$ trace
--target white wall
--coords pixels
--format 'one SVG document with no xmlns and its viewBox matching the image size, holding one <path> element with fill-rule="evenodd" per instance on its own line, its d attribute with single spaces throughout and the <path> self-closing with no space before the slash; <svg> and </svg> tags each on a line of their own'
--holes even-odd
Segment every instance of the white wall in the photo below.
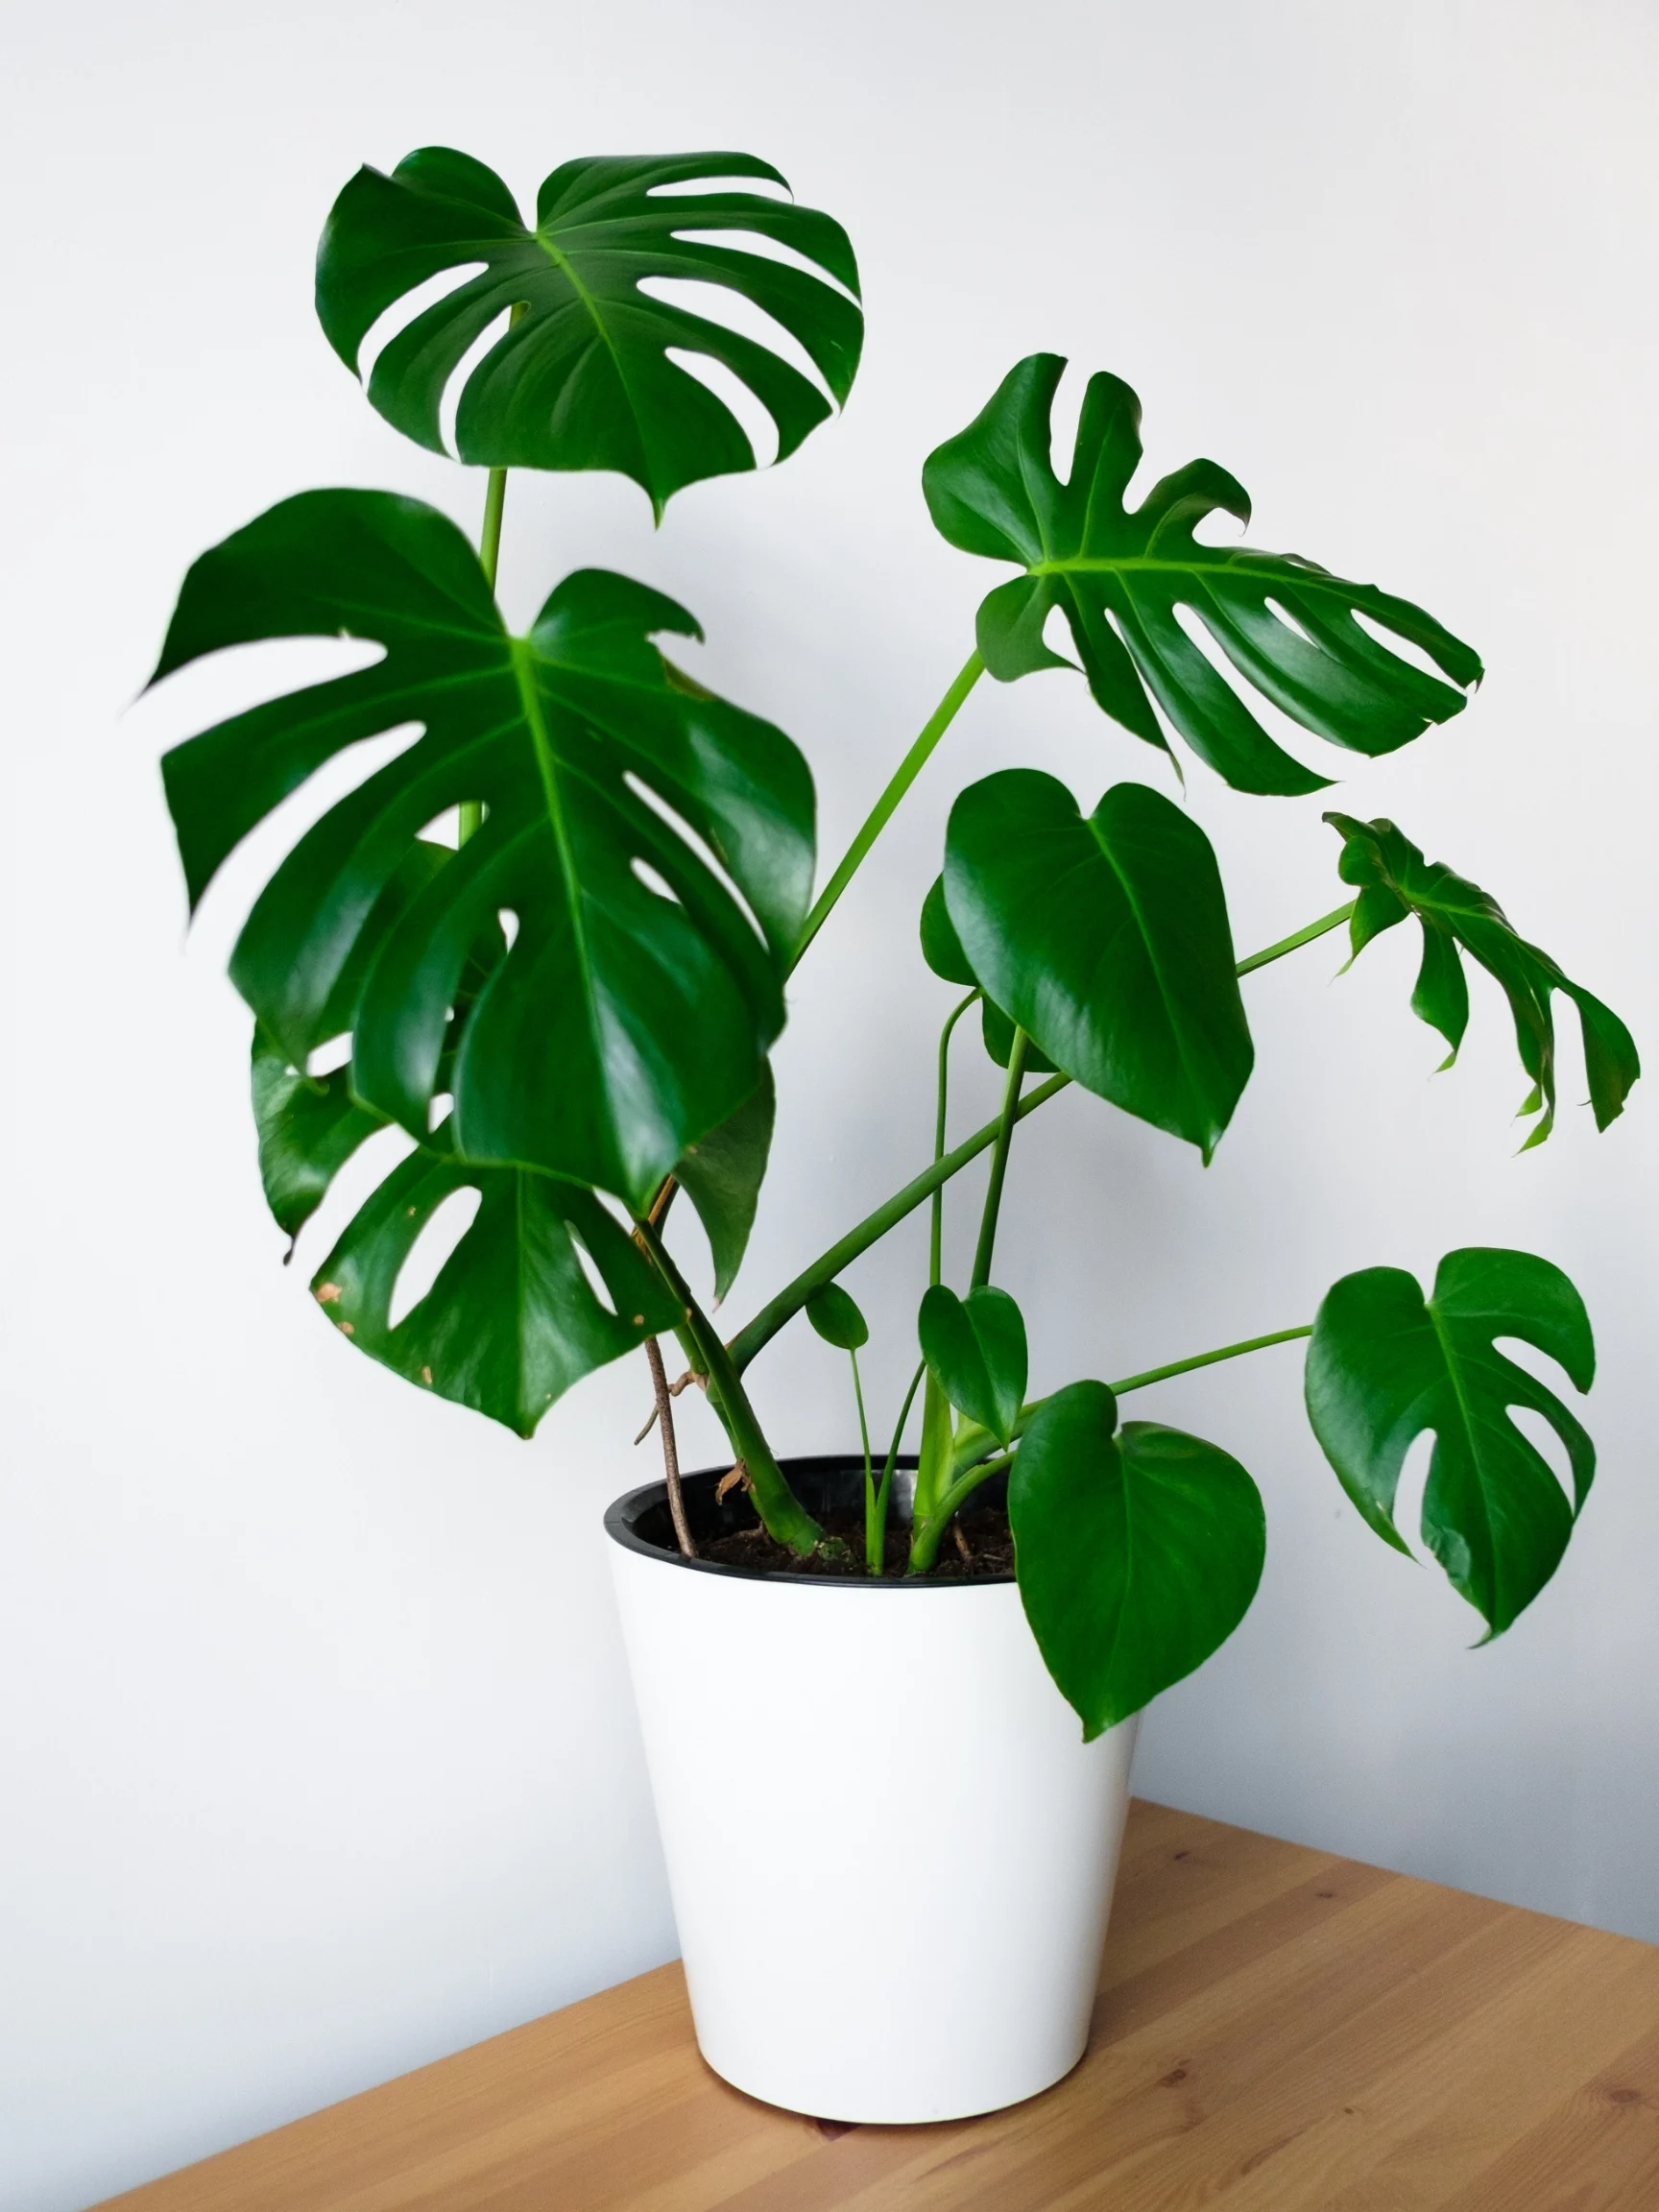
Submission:
<svg viewBox="0 0 1659 2212">
<path fill-rule="evenodd" d="M 1257 493 L 1257 534 L 1420 598 L 1486 652 L 1491 679 L 1467 717 L 1391 762 L 1354 765 L 1337 803 L 1382 813 L 1473 875 L 1659 1049 L 1652 1020 L 1653 16 L 1635 0 L 1027 4 L 351 0 L 63 2 L 8 21 L 7 792 L 5 1521 L 0 1539 L 0 2201 L 56 2212 L 207 2152 L 664 1959 L 674 1943 L 600 1554 L 599 1507 L 633 1478 L 643 1372 L 610 1370 L 559 1407 L 533 1447 L 405 1390 L 323 1327 L 260 1208 L 244 1101 L 245 1019 L 220 973 L 239 887 L 219 894 L 190 943 L 154 763 L 160 747 L 254 679 L 196 675 L 128 715 L 187 560 L 276 497 L 312 483 L 395 484 L 476 517 L 479 484 L 397 440 L 358 397 L 309 317 L 309 264 L 322 213 L 353 165 L 445 140 L 490 158 L 522 193 L 570 153 L 696 144 L 761 150 L 853 229 L 867 276 L 871 344 L 850 414 L 776 476 L 693 490 L 659 534 L 621 480 L 514 482 L 504 581 L 521 614 L 568 564 L 610 562 L 680 592 L 709 626 L 703 671 L 807 745 L 832 852 L 966 652 L 987 570 L 930 536 L 916 472 L 1021 352 L 1049 346 L 1141 389 L 1153 469 L 1212 453 Z M 1559 1582 L 1498 1647 L 1470 1654 L 1474 1616 L 1362 1530 L 1303 1429 L 1293 1350 L 1163 1388 L 1137 1406 L 1225 1441 L 1259 1474 L 1272 1527 L 1263 1596 L 1234 1644 L 1154 1711 L 1138 1773 L 1146 1793 L 1618 1929 L 1659 1938 L 1653 1363 L 1654 1096 L 1602 1140 L 1575 1106 L 1544 1153 L 1512 1158 L 1518 1082 L 1501 1003 L 1482 988 L 1462 1066 L 1431 1083 L 1436 1043 L 1408 1014 L 1406 931 L 1338 984 L 1325 945 L 1250 984 L 1260 1070 L 1214 1166 L 1073 1094 L 1016 1151 L 1003 1274 L 1037 1326 L 1036 1385 L 1114 1373 L 1307 1316 L 1338 1272 L 1483 1240 L 1528 1244 L 1569 1266 L 1597 1316 L 1602 1479 Z M 907 949 L 953 789 L 1014 758 L 1049 765 L 1091 802 L 1109 780 L 1162 772 L 1063 675 L 981 691 L 802 977 L 781 1067 L 784 1127 L 738 1314 L 925 1157 L 935 986 Z M 1276 938 L 1339 897 L 1318 803 L 1241 800 L 1194 767 L 1190 804 L 1221 848 L 1242 946 Z M 848 1441 L 838 1362 L 795 1330 L 755 1373 L 789 1447 Z M 920 1229 L 851 1277 L 894 1339 L 869 1365 L 883 1403 L 905 1368 Z"/>
</svg>

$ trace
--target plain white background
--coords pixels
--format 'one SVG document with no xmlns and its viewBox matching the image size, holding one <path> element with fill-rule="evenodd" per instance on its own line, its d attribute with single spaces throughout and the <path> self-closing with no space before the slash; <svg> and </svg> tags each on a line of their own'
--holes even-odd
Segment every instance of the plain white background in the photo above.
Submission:
<svg viewBox="0 0 1659 2212">
<path fill-rule="evenodd" d="M 761 151 L 853 230 L 867 282 L 867 361 L 848 414 L 779 472 L 692 490 L 655 535 L 641 495 L 618 478 L 514 482 L 503 593 L 520 619 L 569 565 L 615 565 L 676 592 L 708 626 L 698 672 L 792 731 L 813 759 L 831 854 L 969 649 L 976 597 L 998 576 L 930 535 L 917 471 L 1022 352 L 1047 347 L 1138 387 L 1153 473 L 1208 453 L 1255 493 L 1255 536 L 1422 600 L 1485 653 L 1491 676 L 1468 715 L 1387 763 L 1344 762 L 1336 805 L 1382 814 L 1504 900 L 1517 924 L 1654 1037 L 1651 601 L 1655 21 L 1639 0 L 1226 0 L 667 5 L 665 0 L 288 0 L 280 6 L 65 4 L 7 22 L 6 895 L 5 1426 L 0 1620 L 0 2202 L 62 2212 L 664 1960 L 675 1946 L 600 1549 L 603 1503 L 645 1475 L 642 1365 L 590 1380 L 525 1444 L 391 1380 L 325 1328 L 260 1206 L 245 1098 L 246 1021 L 221 967 L 252 871 L 232 868 L 190 939 L 155 764 L 165 743 L 299 668 L 305 655 L 192 675 L 132 711 L 187 561 L 272 500 L 310 484 L 398 486 L 476 523 L 482 485 L 381 425 L 319 336 L 308 302 L 315 233 L 346 177 L 437 140 L 490 159 L 528 203 L 542 173 L 574 153 L 727 145 Z M 1034 1387 L 1142 1365 L 1307 1317 L 1336 1274 L 1484 1241 L 1540 1249 L 1575 1273 L 1597 1319 L 1601 1479 L 1563 1575 L 1511 1635 L 1489 1650 L 1441 1579 L 1386 1552 L 1345 1504 L 1302 1425 L 1294 1349 L 1146 1393 L 1135 1408 L 1215 1436 L 1257 1472 L 1271 1517 L 1262 1597 L 1224 1653 L 1151 1713 L 1137 1772 L 1142 1792 L 1636 1935 L 1659 1937 L 1653 1411 L 1655 1098 L 1598 1139 L 1570 1037 L 1556 1139 L 1517 1160 L 1519 1077 L 1501 999 L 1478 983 L 1470 1044 L 1453 1074 L 1407 1007 L 1413 955 L 1403 930 L 1338 983 L 1333 940 L 1249 984 L 1259 1070 L 1214 1165 L 1074 1094 L 1047 1108 L 1015 1151 L 1001 1275 L 1034 1323 Z M 950 797 L 970 777 L 1022 759 L 1064 775 L 1086 804 L 1125 775 L 1173 788 L 1160 764 L 1059 673 L 978 692 L 801 977 L 779 1063 L 783 1127 L 735 1317 L 921 1164 L 928 1142 L 930 1037 L 948 1000 L 912 949 Z M 1238 799 L 1193 766 L 1187 800 L 1222 852 L 1241 948 L 1281 936 L 1341 897 L 1318 803 Z M 810 1451 L 851 1440 L 841 1362 L 797 1327 L 754 1373 L 784 1445 Z M 884 1334 L 866 1369 L 886 1414 L 911 1354 L 921 1223 L 849 1277 Z M 709 1684 L 709 1726 L 743 1725 L 740 1685 Z M 985 1066 L 964 1078 L 960 1127 L 991 1104 Z"/>
</svg>

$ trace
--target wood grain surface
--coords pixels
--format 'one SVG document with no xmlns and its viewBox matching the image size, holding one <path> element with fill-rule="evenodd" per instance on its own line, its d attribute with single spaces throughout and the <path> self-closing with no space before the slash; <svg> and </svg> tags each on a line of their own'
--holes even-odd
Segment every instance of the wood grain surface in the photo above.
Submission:
<svg viewBox="0 0 1659 2212">
<path fill-rule="evenodd" d="M 117 2199 L 121 2212 L 1179 2212 L 1222 2204 L 1227 2212 L 1629 2212 L 1659 2209 L 1659 1949 L 1143 1803 L 1133 1807 L 1089 2055 L 1068 2080 L 1030 2104 L 981 2120 L 913 2128 L 832 2128 L 756 2104 L 717 2080 L 697 2056 L 678 1965 L 658 1970 Z"/>
</svg>

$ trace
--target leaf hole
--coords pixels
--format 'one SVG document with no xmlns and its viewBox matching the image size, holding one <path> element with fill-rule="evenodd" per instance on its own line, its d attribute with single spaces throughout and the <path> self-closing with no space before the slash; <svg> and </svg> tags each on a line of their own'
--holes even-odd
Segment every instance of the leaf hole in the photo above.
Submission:
<svg viewBox="0 0 1659 2212">
<path fill-rule="evenodd" d="M 509 908 L 499 908 L 495 916 L 510 952 L 517 941 L 520 926 L 518 913 Z"/>
<path fill-rule="evenodd" d="M 1423 648 L 1361 611 L 1352 610 L 1349 616 L 1367 636 L 1393 655 L 1444 685 L 1451 681 Z"/>
<path fill-rule="evenodd" d="M 397 1329 L 432 1290 L 442 1270 L 473 1224 L 483 1198 L 480 1190 L 467 1186 L 445 1196 L 427 1219 L 398 1272 L 388 1308 L 388 1328 Z"/>
<path fill-rule="evenodd" d="M 595 1299 L 607 1313 L 615 1318 L 616 1309 L 598 1267 L 580 1232 L 574 1224 L 567 1222 L 565 1226 L 571 1246 L 586 1280 Z"/>
<path fill-rule="evenodd" d="M 1267 596 L 1264 601 L 1267 611 L 1306 644 L 1315 651 L 1325 652 L 1325 648 L 1311 635 L 1293 613 L 1281 602 L 1271 596 Z"/>
<path fill-rule="evenodd" d="M 351 1033 L 347 1031 L 316 1046 L 307 1057 L 305 1072 L 314 1079 L 320 1079 L 348 1065 L 351 1057 L 352 1040 Z"/>
<path fill-rule="evenodd" d="M 757 468 L 767 468 L 776 461 L 779 443 L 776 427 L 769 413 L 740 376 L 723 363 L 707 354 L 672 345 L 664 349 L 666 358 L 707 389 L 733 415 L 744 436 Z"/>
<path fill-rule="evenodd" d="M 1574 1501 L 1574 1491 L 1570 1462 L 1564 1445 L 1546 1416 L 1529 1407 L 1512 1406 L 1507 1408 L 1509 1419 L 1538 1453 L 1555 1479 L 1570 1506 Z"/>
<path fill-rule="evenodd" d="M 429 1133 L 435 1132 L 451 1110 L 453 1104 L 452 1094 L 443 1093 L 433 1095 L 429 1102 L 427 1112 L 427 1125 Z"/>
<path fill-rule="evenodd" d="M 658 870 L 645 860 L 636 857 L 630 863 L 632 872 L 637 878 L 657 896 L 680 907 L 682 902 L 670 885 Z"/>
<path fill-rule="evenodd" d="M 631 769 L 624 771 L 624 782 L 633 794 L 674 831 L 729 895 L 763 944 L 766 935 L 747 898 L 705 838 L 673 806 Z"/>
</svg>

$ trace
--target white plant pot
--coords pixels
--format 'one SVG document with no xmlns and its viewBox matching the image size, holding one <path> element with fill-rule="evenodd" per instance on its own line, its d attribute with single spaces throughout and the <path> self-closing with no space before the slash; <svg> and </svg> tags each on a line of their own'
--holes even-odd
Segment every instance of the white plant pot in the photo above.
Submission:
<svg viewBox="0 0 1659 2212">
<path fill-rule="evenodd" d="M 1134 1719 L 1085 1745 L 1078 1721 L 1046 1672 L 1012 1580 L 966 1582 L 765 1577 L 678 1556 L 659 1483 L 624 1497 L 606 1515 L 609 1547 L 699 2045 L 711 2068 L 735 2087 L 773 2104 L 842 2122 L 922 2124 L 1006 2107 L 1068 2074 L 1085 2049 L 1128 1796 Z M 814 1511 L 851 1499 L 848 1460 L 788 1462 L 798 1492 Z M 715 1474 L 685 1479 L 694 1532 L 715 1526 Z"/>
</svg>

